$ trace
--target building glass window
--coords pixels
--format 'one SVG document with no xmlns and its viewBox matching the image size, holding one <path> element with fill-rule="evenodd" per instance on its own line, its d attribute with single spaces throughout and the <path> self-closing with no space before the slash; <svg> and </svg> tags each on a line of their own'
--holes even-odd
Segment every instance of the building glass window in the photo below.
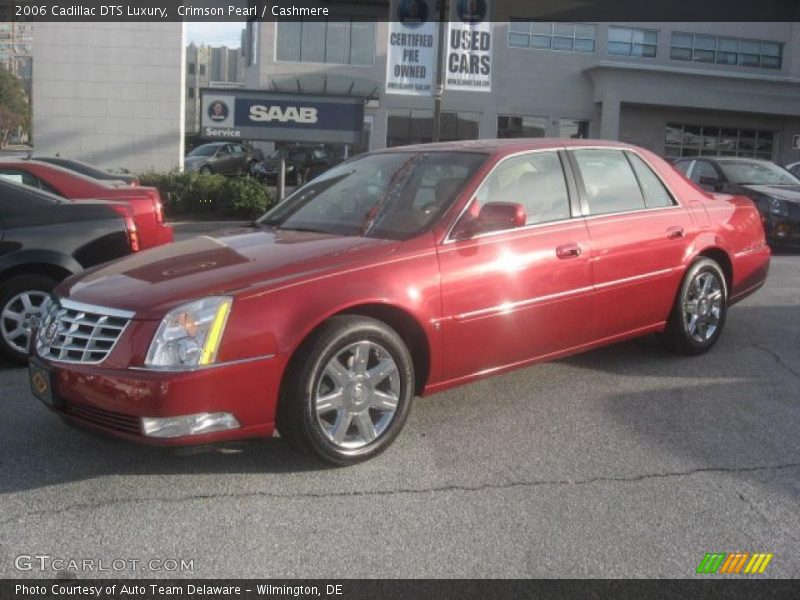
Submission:
<svg viewBox="0 0 800 600">
<path fill-rule="evenodd" d="M 442 114 L 440 140 L 445 141 L 470 140 L 479 138 L 479 127 L 480 113 L 464 113 L 444 112 Z"/>
<path fill-rule="evenodd" d="M 432 139 L 433 111 L 429 110 L 389 109 L 387 127 L 387 147 L 424 143 L 430 143 Z"/>
<path fill-rule="evenodd" d="M 188 74 L 190 75 L 194 75 L 196 71 L 196 66 L 194 62 L 190 62 L 189 64 L 188 62 Z"/>
<path fill-rule="evenodd" d="M 192 86 L 191 85 L 188 89 L 188 98 L 192 99 L 195 98 L 195 88 Z"/>
<path fill-rule="evenodd" d="M 202 64 L 200 65 L 199 66 L 199 74 L 200 76 L 204 76 L 206 73 L 206 65 Z"/>
<path fill-rule="evenodd" d="M 669 157 L 716 156 L 736 156 L 772 159 L 774 147 L 774 133 L 770 131 L 684 124 L 668 123 L 666 127 L 665 142 L 665 155 Z"/>
<path fill-rule="evenodd" d="M 589 137 L 589 120 L 560 119 L 559 124 L 559 137 L 562 138 L 585 139 Z"/>
<path fill-rule="evenodd" d="M 497 121 L 497 138 L 540 138 L 546 136 L 547 121 L 546 117 L 506 115 L 500 115 Z"/>
<path fill-rule="evenodd" d="M 389 109 L 388 113 L 387 134 L 387 147 L 425 143 L 432 142 L 433 118 L 433 110 Z M 450 141 L 478 139 L 480 113 L 466 113 L 442 112 L 440 141 Z"/>
<path fill-rule="evenodd" d="M 611 26 L 608 31 L 608 53 L 612 55 L 630 56 L 651 58 L 656 57 L 657 52 L 658 34 L 657 30 L 652 30 Z"/>
<path fill-rule="evenodd" d="M 596 32 L 596 25 L 590 24 L 543 22 L 512 19 L 509 23 L 508 43 L 509 47 L 543 49 L 562 51 L 591 53 L 595 52 Z"/>
<path fill-rule="evenodd" d="M 333 18 L 327 21 L 278 21 L 277 26 L 276 59 L 280 61 L 362 65 L 370 65 L 374 64 L 375 42 L 375 21 L 353 21 Z"/>
<path fill-rule="evenodd" d="M 701 34 L 674 32 L 671 37 L 670 59 L 704 63 L 770 69 L 778 69 L 782 67 L 783 44 L 778 42 L 742 39 Z"/>
</svg>

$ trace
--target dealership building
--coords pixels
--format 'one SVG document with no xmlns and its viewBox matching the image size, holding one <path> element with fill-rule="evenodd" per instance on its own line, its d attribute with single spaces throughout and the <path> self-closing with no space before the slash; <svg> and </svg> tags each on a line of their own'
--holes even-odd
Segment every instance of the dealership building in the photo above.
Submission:
<svg viewBox="0 0 800 600">
<path fill-rule="evenodd" d="M 664 156 L 717 155 L 764 157 L 783 164 L 800 160 L 800 83 L 800 23 L 784 23 L 557 23 L 513 19 L 490 23 L 490 86 L 481 90 L 446 89 L 443 98 L 442 140 L 506 137 L 591 137 L 635 143 Z M 354 151 L 432 141 L 433 96 L 387 93 L 387 44 L 393 27 L 380 12 L 374 19 L 249 23 L 245 36 L 245 84 L 248 89 L 306 95 L 317 100 L 325 96 L 354 96 L 364 100 L 362 143 Z"/>
</svg>

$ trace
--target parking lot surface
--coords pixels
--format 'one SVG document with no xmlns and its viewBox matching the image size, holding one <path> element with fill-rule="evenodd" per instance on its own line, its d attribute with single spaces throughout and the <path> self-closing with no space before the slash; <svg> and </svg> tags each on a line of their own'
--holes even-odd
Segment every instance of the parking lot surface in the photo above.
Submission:
<svg viewBox="0 0 800 600">
<path fill-rule="evenodd" d="M 417 401 L 404 431 L 389 451 L 367 464 L 341 469 L 323 468 L 274 439 L 189 456 L 129 445 L 68 427 L 30 396 L 25 369 L 0 366 L 0 577 L 43 576 L 37 568 L 22 572 L 14 568 L 17 556 L 37 554 L 66 559 L 192 560 L 192 572 L 149 571 L 145 565 L 111 572 L 84 571 L 78 576 L 403 577 L 690 577 L 706 552 L 774 552 L 765 577 L 799 577 L 800 570 L 800 254 L 775 255 L 766 288 L 732 309 L 720 342 L 709 354 L 692 359 L 668 355 L 649 337 L 511 373 Z"/>
</svg>

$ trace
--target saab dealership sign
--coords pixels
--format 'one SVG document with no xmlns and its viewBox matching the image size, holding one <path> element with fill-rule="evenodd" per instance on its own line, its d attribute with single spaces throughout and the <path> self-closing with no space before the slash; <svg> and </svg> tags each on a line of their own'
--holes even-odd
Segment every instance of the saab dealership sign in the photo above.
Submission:
<svg viewBox="0 0 800 600">
<path fill-rule="evenodd" d="M 217 89 L 202 89 L 201 94 L 201 136 L 210 139 L 227 139 L 356 144 L 360 142 L 362 137 L 364 104 L 361 98 L 329 96 L 294 95 L 245 90 Z"/>
<path fill-rule="evenodd" d="M 489 18 L 490 0 L 453 0 L 448 34 L 445 70 L 445 88 L 454 90 L 490 92 L 492 75 L 492 30 Z"/>
<path fill-rule="evenodd" d="M 434 0 L 391 0 L 391 10 L 396 19 L 390 22 L 387 43 L 386 93 L 419 96 L 432 96 L 436 56 L 437 23 L 433 21 L 435 6 Z"/>
</svg>

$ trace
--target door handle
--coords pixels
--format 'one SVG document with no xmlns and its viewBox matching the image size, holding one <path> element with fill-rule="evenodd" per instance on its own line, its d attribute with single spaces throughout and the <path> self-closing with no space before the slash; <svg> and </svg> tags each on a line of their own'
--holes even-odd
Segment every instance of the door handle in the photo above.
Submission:
<svg viewBox="0 0 800 600">
<path fill-rule="evenodd" d="M 556 247 L 556 254 L 559 259 L 565 259 L 574 258 L 580 256 L 582 251 L 579 245 L 574 243 L 570 243 Z"/>
<path fill-rule="evenodd" d="M 668 239 L 679 239 L 684 237 L 684 231 L 683 227 L 679 226 L 675 226 L 667 229 L 666 235 Z"/>
</svg>

